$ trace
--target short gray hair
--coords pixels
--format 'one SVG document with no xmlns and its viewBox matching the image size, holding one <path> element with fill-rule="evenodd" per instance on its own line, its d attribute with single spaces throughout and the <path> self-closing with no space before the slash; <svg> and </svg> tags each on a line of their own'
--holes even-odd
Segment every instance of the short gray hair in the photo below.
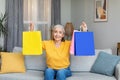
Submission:
<svg viewBox="0 0 120 80">
<path fill-rule="evenodd" d="M 65 34 L 64 26 L 62 25 L 59 24 L 55 25 L 52 29 L 53 32 L 56 28 L 61 28 L 64 34 Z"/>
</svg>

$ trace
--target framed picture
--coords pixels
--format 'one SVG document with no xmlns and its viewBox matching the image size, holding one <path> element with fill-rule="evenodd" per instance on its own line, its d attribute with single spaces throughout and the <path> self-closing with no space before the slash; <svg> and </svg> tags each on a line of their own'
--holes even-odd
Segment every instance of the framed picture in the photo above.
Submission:
<svg viewBox="0 0 120 80">
<path fill-rule="evenodd" d="M 94 13 L 95 17 L 94 21 L 107 21 L 108 17 L 107 12 L 108 14 L 108 0 L 95 0 L 95 12 Z"/>
</svg>

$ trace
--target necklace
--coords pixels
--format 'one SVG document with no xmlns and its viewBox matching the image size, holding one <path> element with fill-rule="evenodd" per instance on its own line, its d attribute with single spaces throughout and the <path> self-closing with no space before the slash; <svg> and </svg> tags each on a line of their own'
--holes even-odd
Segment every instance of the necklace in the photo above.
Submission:
<svg viewBox="0 0 120 80">
<path fill-rule="evenodd" d="M 55 45 L 57 48 L 60 47 L 61 42 L 59 43 L 55 43 Z"/>
</svg>

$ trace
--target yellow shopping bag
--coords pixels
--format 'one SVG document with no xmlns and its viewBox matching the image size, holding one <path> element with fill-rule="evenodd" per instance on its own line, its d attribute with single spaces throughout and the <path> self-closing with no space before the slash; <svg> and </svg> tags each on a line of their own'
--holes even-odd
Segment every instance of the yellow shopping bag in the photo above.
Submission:
<svg viewBox="0 0 120 80">
<path fill-rule="evenodd" d="M 42 41 L 41 32 L 39 31 L 28 31 L 30 32 L 27 31 L 25 32 L 23 32 L 23 55 L 41 55 L 42 53 Z"/>
</svg>

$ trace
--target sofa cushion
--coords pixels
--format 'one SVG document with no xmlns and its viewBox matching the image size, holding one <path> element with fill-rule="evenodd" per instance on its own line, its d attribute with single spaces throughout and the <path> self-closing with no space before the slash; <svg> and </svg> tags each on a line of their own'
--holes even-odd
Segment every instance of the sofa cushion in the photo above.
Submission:
<svg viewBox="0 0 120 80">
<path fill-rule="evenodd" d="M 20 47 L 14 47 L 13 50 L 13 52 L 22 53 L 22 48 Z"/>
<path fill-rule="evenodd" d="M 24 73 L 16 73 L 4 74 L 0 74 L 0 80 L 44 80 L 44 72 L 42 71 L 28 70 Z"/>
<path fill-rule="evenodd" d="M 74 72 L 76 73 L 72 72 L 72 76 L 67 78 L 66 80 L 116 80 L 116 79 L 113 75 L 112 77 L 100 74 L 93 73 L 87 72 L 80 72 L 78 73 Z"/>
<path fill-rule="evenodd" d="M 120 57 L 118 56 L 109 54 L 105 52 L 101 51 L 98 56 L 94 64 L 93 65 L 93 66 L 91 70 L 91 72 L 99 73 L 110 76 L 114 76 L 113 75 L 115 68 L 116 64 L 120 61 Z"/>
<path fill-rule="evenodd" d="M 70 65 L 71 71 L 90 71 L 92 67 L 92 66 L 94 63 L 100 51 L 108 52 L 108 53 L 112 54 L 112 50 L 110 49 L 96 49 L 95 51 L 95 55 L 93 56 L 75 56 L 71 55 L 71 67 Z"/>
<path fill-rule="evenodd" d="M 1 72 L 0 73 L 5 73 L 18 72 L 25 72 L 24 58 L 24 56 L 23 55 L 19 53 L 20 54 L 6 52 L 1 52 L 1 62 L 2 60 L 1 64 L 2 62 L 1 67 Z"/>
<path fill-rule="evenodd" d="M 46 59 L 45 55 L 46 56 L 44 51 L 42 55 L 31 56 L 33 55 L 27 56 L 25 56 L 25 61 L 26 69 L 31 70 L 43 70 L 44 71 L 46 67 Z M 14 47 L 13 52 L 22 52 L 22 48 L 20 47 Z"/>
<path fill-rule="evenodd" d="M 25 60 L 26 68 L 30 70 L 40 70 L 44 71 L 46 67 L 46 61 L 45 52 L 44 54 L 37 56 L 39 55 L 35 56 L 25 56 Z"/>
</svg>

